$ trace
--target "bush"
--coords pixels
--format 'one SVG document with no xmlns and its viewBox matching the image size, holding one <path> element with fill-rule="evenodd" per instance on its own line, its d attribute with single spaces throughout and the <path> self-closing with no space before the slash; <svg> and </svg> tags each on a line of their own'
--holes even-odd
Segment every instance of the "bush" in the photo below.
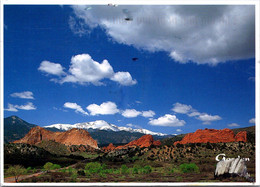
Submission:
<svg viewBox="0 0 260 187">
<path fill-rule="evenodd" d="M 52 168 L 53 164 L 54 163 L 48 162 L 42 167 L 48 172 L 51 168 Z"/>
<path fill-rule="evenodd" d="M 115 174 L 120 174 L 120 170 L 118 169 L 117 169 L 112 172 Z"/>
<path fill-rule="evenodd" d="M 52 165 L 51 170 L 60 169 L 61 167 L 61 166 L 57 164 L 53 164 L 53 167 Z"/>
<path fill-rule="evenodd" d="M 71 176 L 71 182 L 76 182 L 77 180 L 77 174 L 75 173 L 74 172 Z"/>
<path fill-rule="evenodd" d="M 33 169 L 31 167 L 27 167 L 29 168 L 26 168 L 27 172 Z"/>
<path fill-rule="evenodd" d="M 199 172 L 199 167 L 194 163 L 185 163 L 180 165 L 180 170 L 184 173 Z"/>
<path fill-rule="evenodd" d="M 132 174 L 138 174 L 138 168 L 134 167 L 132 170 Z"/>
<path fill-rule="evenodd" d="M 72 174 L 72 167 L 68 167 L 67 172 L 68 170 L 69 174 Z"/>
<path fill-rule="evenodd" d="M 105 170 L 106 165 L 105 164 L 103 165 L 99 164 L 101 163 L 95 162 L 89 162 L 91 163 L 87 163 L 85 167 L 85 171 L 87 171 L 91 174 L 96 173 L 100 173 L 104 168 Z"/>
<path fill-rule="evenodd" d="M 104 171 L 103 169 L 101 173 L 109 174 L 113 173 L 113 169 L 105 169 Z"/>
<path fill-rule="evenodd" d="M 128 174 L 129 173 L 128 168 L 126 165 L 122 165 L 120 170 L 121 174 Z"/>
<path fill-rule="evenodd" d="M 152 172 L 152 167 L 148 165 L 144 166 L 144 168 L 142 170 L 143 175 L 144 174 L 148 174 Z"/>
</svg>

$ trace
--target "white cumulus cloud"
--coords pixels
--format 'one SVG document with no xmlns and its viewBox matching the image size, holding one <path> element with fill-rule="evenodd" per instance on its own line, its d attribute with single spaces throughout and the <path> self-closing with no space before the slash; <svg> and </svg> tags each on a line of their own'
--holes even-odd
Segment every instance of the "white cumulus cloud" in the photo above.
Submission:
<svg viewBox="0 0 260 187">
<path fill-rule="evenodd" d="M 172 112 L 173 111 L 177 113 L 185 114 L 190 117 L 194 117 L 196 119 L 203 121 L 203 124 L 211 124 L 211 122 L 223 119 L 218 115 L 211 115 L 204 112 L 202 113 L 193 108 L 191 105 L 182 104 L 177 102 L 178 103 L 173 104 Z"/>
<path fill-rule="evenodd" d="M 47 61 L 42 61 L 39 68 L 38 69 L 38 70 L 48 74 L 56 75 L 59 76 L 65 74 L 64 70 L 63 72 L 63 66 L 62 68 L 61 64 L 51 62 Z"/>
<path fill-rule="evenodd" d="M 67 108 L 76 110 L 75 111 L 75 112 L 80 113 L 84 115 L 88 115 L 88 113 L 82 109 L 82 107 L 76 103 L 66 102 L 65 104 L 64 102 L 64 107 Z"/>
<path fill-rule="evenodd" d="M 253 118 L 249 120 L 249 123 L 251 123 L 255 124 L 255 118 Z"/>
<path fill-rule="evenodd" d="M 145 117 L 153 117 L 155 114 L 155 112 L 151 110 L 147 111 L 142 111 L 142 116 Z"/>
<path fill-rule="evenodd" d="M 90 115 L 110 115 L 115 114 L 119 112 L 119 109 L 118 109 L 116 104 L 114 102 L 108 101 L 109 102 L 105 102 L 100 105 L 94 104 L 92 104 L 85 108 L 87 108 L 87 109 L 90 113 Z"/>
<path fill-rule="evenodd" d="M 123 114 L 121 115 L 127 118 L 132 118 L 136 117 L 140 115 L 146 118 L 153 117 L 155 114 L 155 112 L 151 110 L 145 111 L 138 111 L 135 109 L 127 109 L 121 112 L 123 113 L 120 114 Z"/>
<path fill-rule="evenodd" d="M 211 115 L 204 113 L 200 114 L 197 118 L 198 119 L 204 122 L 202 123 L 205 124 L 209 124 L 213 121 L 221 120 L 222 118 L 220 116 L 216 115 Z"/>
<path fill-rule="evenodd" d="M 173 106 L 175 107 L 172 108 L 172 112 L 173 111 L 177 113 L 186 114 L 191 111 L 192 107 L 189 105 L 187 105 L 179 103 L 175 103 Z"/>
<path fill-rule="evenodd" d="M 69 20 L 72 31 L 81 36 L 86 32 L 90 32 L 97 27 L 101 27 L 110 38 L 119 43 L 136 47 L 138 49 L 146 50 L 151 52 L 160 51 L 164 51 L 168 53 L 171 58 L 180 63 L 194 62 L 198 64 L 207 64 L 214 65 L 231 60 L 242 59 L 254 57 L 255 53 L 255 10 L 253 5 L 171 5 L 151 6 L 145 5 L 141 6 L 123 5 L 117 7 L 103 6 L 91 6 L 91 10 L 87 10 L 87 6 L 72 6 L 75 17 Z M 126 21 L 125 18 L 131 17 L 132 21 Z"/>
<path fill-rule="evenodd" d="M 138 117 L 136 116 L 143 114 L 141 112 L 134 109 L 127 109 L 122 112 L 122 116 L 126 117 L 127 118 L 131 118 Z"/>
<path fill-rule="evenodd" d="M 12 104 L 8 103 L 8 108 L 4 109 L 4 110 L 12 112 L 18 112 L 17 108 Z"/>
<path fill-rule="evenodd" d="M 137 83 L 137 81 L 132 79 L 132 77 L 129 72 L 118 72 L 114 74 L 112 78 L 111 76 L 111 80 L 115 81 L 116 82 L 117 82 L 122 85 L 127 86 L 133 85 Z"/>
<path fill-rule="evenodd" d="M 164 116 L 160 117 L 157 119 L 151 119 L 149 122 L 150 125 L 163 126 L 172 126 L 170 127 L 184 126 L 186 122 L 183 120 L 179 120 L 175 115 L 165 114 Z"/>
<path fill-rule="evenodd" d="M 28 102 L 27 104 L 23 105 L 15 105 L 14 107 L 18 109 L 25 110 L 36 110 L 36 108 L 33 104 L 32 102 Z"/>
<path fill-rule="evenodd" d="M 24 110 L 36 110 L 36 108 L 32 102 L 29 102 L 24 105 L 15 105 L 8 103 L 8 108 L 4 110 L 9 111 L 16 112 L 19 110 L 17 109 Z"/>
<path fill-rule="evenodd" d="M 31 91 L 23 91 L 25 92 L 13 93 L 12 92 L 11 97 L 16 97 L 26 99 L 34 99 L 33 94 Z"/>
<path fill-rule="evenodd" d="M 138 82 L 135 80 L 133 80 L 131 74 L 128 72 L 115 72 L 110 64 L 107 60 L 104 60 L 100 63 L 93 60 L 89 54 L 79 54 L 71 58 L 71 62 L 70 67 L 66 74 L 63 70 L 64 68 L 59 64 L 52 63 L 45 61 L 43 61 L 38 69 L 49 74 L 60 76 L 58 78 L 54 78 L 50 80 L 56 82 L 63 84 L 67 82 L 71 83 L 86 84 L 92 84 L 97 86 L 104 85 L 103 80 L 105 79 L 109 79 L 118 83 L 124 86 L 130 86 L 135 84 Z"/>
<path fill-rule="evenodd" d="M 62 81 L 62 83 L 67 82 L 73 82 L 82 84 L 83 83 L 93 83 L 94 85 L 98 85 L 103 84 L 99 81 L 106 78 L 110 78 L 114 74 L 112 66 L 111 66 L 107 60 L 103 60 L 103 62 L 99 63 L 93 60 L 89 54 L 80 54 L 82 55 L 77 55 L 72 57 L 69 71 L 69 75 L 65 77 Z"/>
<path fill-rule="evenodd" d="M 182 132 L 182 130 L 180 129 L 176 129 L 177 132 Z"/>
<path fill-rule="evenodd" d="M 230 127 L 239 127 L 240 125 L 236 123 L 232 123 L 227 125 Z"/>
</svg>

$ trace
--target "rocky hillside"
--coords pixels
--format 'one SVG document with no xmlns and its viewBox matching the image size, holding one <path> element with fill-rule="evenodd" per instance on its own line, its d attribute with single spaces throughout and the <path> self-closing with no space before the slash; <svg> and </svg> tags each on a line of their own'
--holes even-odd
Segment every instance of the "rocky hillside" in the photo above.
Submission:
<svg viewBox="0 0 260 187">
<path fill-rule="evenodd" d="M 247 132 L 245 131 L 240 131 L 236 136 L 232 130 L 226 128 L 226 129 L 221 130 L 211 129 L 207 129 L 207 128 L 203 130 L 199 129 L 193 133 L 188 133 L 190 134 L 185 135 L 185 137 L 180 141 L 175 142 L 174 145 L 178 144 L 197 143 L 208 143 L 206 142 L 213 143 L 232 142 L 239 142 L 237 141 L 247 142 Z"/>
<path fill-rule="evenodd" d="M 10 142 L 14 142 L 12 141 L 20 139 L 23 137 L 29 132 L 31 128 L 35 127 L 37 125 L 31 124 L 23 120 L 16 116 L 11 116 L 4 119 L 4 141 L 5 143 Z"/>
<path fill-rule="evenodd" d="M 90 135 L 86 130 L 82 129 L 72 129 L 65 132 L 52 132 L 38 126 L 33 128 L 21 139 L 13 142 L 16 143 L 24 143 L 28 144 L 35 145 L 42 142 L 43 141 L 47 141 L 51 140 L 68 146 L 75 145 L 84 145 L 92 147 L 97 149 L 98 147 L 97 143 Z"/>
<path fill-rule="evenodd" d="M 242 131 L 246 131 L 247 133 L 247 141 L 253 143 L 255 143 L 255 126 L 252 126 L 248 127 L 240 128 L 230 129 L 236 134 Z"/>
<path fill-rule="evenodd" d="M 151 145 L 157 146 L 161 145 L 161 142 L 158 140 L 154 140 L 152 135 L 145 135 L 140 138 L 136 140 L 134 140 L 125 145 L 115 147 L 112 143 L 108 146 L 103 148 L 103 150 L 107 152 L 112 151 L 116 149 L 126 149 L 130 147 L 138 147 L 142 148 L 144 147 L 148 147 L 153 146 Z"/>
<path fill-rule="evenodd" d="M 225 153 L 228 158 L 232 158 L 240 156 L 243 158 L 251 158 L 253 163 L 255 156 L 255 147 L 252 143 L 242 142 L 228 142 L 226 143 L 196 143 L 178 144 L 175 146 L 169 146 L 153 147 L 148 149 L 146 154 L 142 158 L 144 159 L 162 161 L 168 161 L 173 160 L 176 162 L 181 160 L 185 162 L 195 161 L 202 162 L 208 160 L 215 161 L 216 156 L 221 153 Z"/>
</svg>

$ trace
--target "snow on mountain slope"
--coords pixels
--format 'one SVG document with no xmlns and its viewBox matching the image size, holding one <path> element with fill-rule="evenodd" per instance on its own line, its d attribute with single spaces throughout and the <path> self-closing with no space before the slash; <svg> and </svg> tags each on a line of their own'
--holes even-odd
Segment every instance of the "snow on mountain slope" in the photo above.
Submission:
<svg viewBox="0 0 260 187">
<path fill-rule="evenodd" d="M 68 124 L 55 124 L 47 126 L 44 126 L 44 128 L 57 128 L 57 129 L 66 131 L 71 129 L 74 128 L 86 129 L 86 130 L 90 129 L 101 130 L 113 131 L 117 132 L 120 131 L 137 132 L 145 134 L 155 135 L 160 136 L 164 136 L 168 134 L 165 134 L 157 132 L 153 132 L 149 130 L 145 129 L 135 129 L 128 127 L 119 127 L 113 124 L 111 124 L 103 120 L 96 120 L 98 121 L 80 123 L 72 124 L 74 125 Z"/>
</svg>

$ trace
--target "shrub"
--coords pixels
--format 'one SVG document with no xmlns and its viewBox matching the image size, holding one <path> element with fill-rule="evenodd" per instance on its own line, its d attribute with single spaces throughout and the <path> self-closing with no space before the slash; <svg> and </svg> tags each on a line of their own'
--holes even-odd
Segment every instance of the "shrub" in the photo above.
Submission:
<svg viewBox="0 0 260 187">
<path fill-rule="evenodd" d="M 74 172 L 71 176 L 71 182 L 76 182 L 77 178 L 77 174 L 75 173 Z"/>
<path fill-rule="evenodd" d="M 77 170 L 71 167 L 70 168 L 69 166 L 68 171 L 70 175 L 78 173 L 77 172 Z"/>
<path fill-rule="evenodd" d="M 91 163 L 87 163 L 85 167 L 85 171 L 86 169 L 90 174 L 95 173 L 100 173 L 98 172 L 102 171 L 102 169 L 106 167 L 105 165 L 101 166 L 101 164 L 97 162 L 89 162 Z"/>
<path fill-rule="evenodd" d="M 103 178 L 106 178 L 108 176 L 104 173 L 99 173 L 99 176 Z"/>
<path fill-rule="evenodd" d="M 113 169 L 104 169 L 104 171 L 103 169 L 101 173 L 104 173 L 109 174 L 113 173 Z"/>
<path fill-rule="evenodd" d="M 134 167 L 132 170 L 132 174 L 138 174 L 138 168 Z"/>
<path fill-rule="evenodd" d="M 121 174 L 125 174 L 129 173 L 128 168 L 126 165 L 122 165 L 120 169 Z"/>
<path fill-rule="evenodd" d="M 48 162 L 42 167 L 48 172 L 51 168 L 52 168 L 53 164 L 54 163 Z"/>
<path fill-rule="evenodd" d="M 27 172 L 33 169 L 31 167 L 27 167 L 29 168 L 26 168 Z"/>
<path fill-rule="evenodd" d="M 144 174 L 148 174 L 152 172 L 152 167 L 148 165 L 144 166 L 144 168 L 142 170 L 143 175 Z"/>
<path fill-rule="evenodd" d="M 180 170 L 184 173 L 199 172 L 199 167 L 194 163 L 185 163 L 180 165 Z"/>
<path fill-rule="evenodd" d="M 51 170 L 60 169 L 61 167 L 61 166 L 57 164 L 53 164 L 53 167 L 52 165 Z"/>
<path fill-rule="evenodd" d="M 120 170 L 118 169 L 117 169 L 112 172 L 115 174 L 120 174 Z"/>
</svg>

